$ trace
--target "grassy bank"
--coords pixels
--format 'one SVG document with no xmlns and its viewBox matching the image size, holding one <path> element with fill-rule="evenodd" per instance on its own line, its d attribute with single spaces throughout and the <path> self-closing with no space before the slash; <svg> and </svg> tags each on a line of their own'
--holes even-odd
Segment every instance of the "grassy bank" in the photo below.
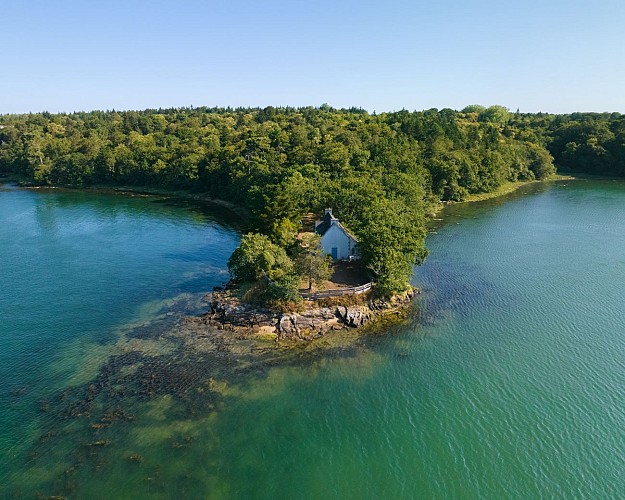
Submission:
<svg viewBox="0 0 625 500">
<path fill-rule="evenodd" d="M 530 181 L 514 182 L 506 182 L 493 191 L 484 193 L 470 194 L 463 200 L 459 202 L 440 202 L 434 205 L 429 211 L 429 217 L 433 218 L 446 206 L 453 204 L 457 204 L 478 202 L 496 198 L 510 194 L 525 186 L 548 182 L 585 179 L 606 179 L 605 177 L 585 175 L 583 174 L 578 175 L 568 174 L 555 174 L 547 179 Z"/>
<path fill-rule="evenodd" d="M 492 192 L 475 194 L 470 195 L 460 203 L 466 203 L 482 201 L 506 195 L 511 193 L 525 186 L 533 184 L 557 181 L 578 179 L 578 177 L 570 175 L 556 174 L 547 179 L 521 182 L 507 182 L 501 185 L 499 188 Z"/>
</svg>

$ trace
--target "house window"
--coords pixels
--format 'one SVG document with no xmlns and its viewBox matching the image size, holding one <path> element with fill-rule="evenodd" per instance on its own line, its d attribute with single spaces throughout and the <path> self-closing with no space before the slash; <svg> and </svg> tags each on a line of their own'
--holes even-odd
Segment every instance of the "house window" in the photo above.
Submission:
<svg viewBox="0 0 625 500">
<path fill-rule="evenodd" d="M 332 259 L 335 259 L 335 261 L 338 257 L 338 248 L 336 247 L 332 247 L 331 249 L 331 253 Z"/>
</svg>

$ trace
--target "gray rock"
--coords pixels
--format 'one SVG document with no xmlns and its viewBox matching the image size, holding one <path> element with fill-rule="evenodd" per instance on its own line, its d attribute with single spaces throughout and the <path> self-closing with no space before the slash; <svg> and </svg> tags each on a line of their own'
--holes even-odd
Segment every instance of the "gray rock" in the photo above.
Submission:
<svg viewBox="0 0 625 500">
<path fill-rule="evenodd" d="M 365 306 L 338 306 L 336 312 L 336 313 L 339 318 L 345 325 L 356 328 L 361 326 L 368 322 L 372 318 L 371 310 Z"/>
<path fill-rule="evenodd" d="M 274 327 L 279 339 L 308 340 L 321 336 L 331 330 L 339 330 L 346 327 L 357 328 L 363 326 L 376 318 L 384 311 L 395 309 L 403 303 L 409 303 L 414 293 L 410 293 L 387 300 L 371 300 L 368 305 L 358 306 L 339 306 L 335 308 L 322 308 L 308 309 L 300 314 L 281 314 L 276 311 L 256 307 L 243 303 L 226 291 L 215 291 L 206 297 L 210 302 L 210 312 L 201 317 L 201 322 L 219 329 L 228 330 L 244 334 L 258 332 L 261 326 Z M 334 320 L 339 319 L 338 325 Z"/>
<path fill-rule="evenodd" d="M 345 322 L 347 315 L 348 308 L 345 306 L 338 306 L 336 310 L 336 314 L 338 317 L 338 318 L 344 322 Z"/>
<path fill-rule="evenodd" d="M 285 314 L 281 316 L 276 325 L 276 329 L 278 333 L 278 337 L 282 339 L 287 338 L 300 338 L 300 333 L 301 331 L 298 325 L 298 314 Z"/>
</svg>

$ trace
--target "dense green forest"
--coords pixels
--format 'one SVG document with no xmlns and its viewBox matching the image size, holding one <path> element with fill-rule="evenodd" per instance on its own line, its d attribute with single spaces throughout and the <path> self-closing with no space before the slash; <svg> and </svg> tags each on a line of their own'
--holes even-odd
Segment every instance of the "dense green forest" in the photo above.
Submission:
<svg viewBox="0 0 625 500">
<path fill-rule="evenodd" d="M 440 200 L 460 201 L 470 194 L 492 192 L 504 183 L 547 178 L 555 172 L 554 161 L 561 168 L 587 173 L 625 175 L 625 117 L 619 114 L 583 114 L 561 115 L 511 113 L 503 107 L 468 106 L 460 112 L 450 109 L 372 114 L 357 108 L 336 110 L 326 105 L 316 108 L 213 109 L 196 108 L 56 114 L 0 115 L 0 169 L 42 184 L 148 186 L 202 193 L 246 207 L 256 230 L 269 236 L 272 243 L 289 250 L 304 215 L 330 207 L 359 238 L 363 260 L 376 274 L 378 290 L 386 294 L 406 287 L 414 264 L 425 258 L 425 213 Z"/>
</svg>

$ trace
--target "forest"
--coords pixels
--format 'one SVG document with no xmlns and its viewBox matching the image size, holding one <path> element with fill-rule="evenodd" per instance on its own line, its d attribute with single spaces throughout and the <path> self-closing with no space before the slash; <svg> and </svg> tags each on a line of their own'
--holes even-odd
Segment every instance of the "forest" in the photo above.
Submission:
<svg viewBox="0 0 625 500">
<path fill-rule="evenodd" d="M 179 108 L 137 111 L 100 111 L 60 114 L 0 115 L 0 170 L 41 185 L 153 187 L 201 193 L 239 205 L 249 211 L 251 227 L 268 238 L 268 243 L 290 252 L 304 216 L 329 207 L 359 239 L 363 262 L 374 273 L 377 292 L 387 295 L 407 288 L 413 267 L 425 259 L 425 216 L 439 201 L 461 201 L 468 195 L 494 191 L 504 183 L 545 179 L 553 175 L 557 167 L 562 171 L 615 176 L 625 176 L 625 116 L 618 114 L 578 113 L 563 115 L 513 113 L 500 106 L 468 106 L 461 111 L 448 109 L 372 114 L 360 108 L 337 109 L 326 105 L 302 108 Z"/>
</svg>

